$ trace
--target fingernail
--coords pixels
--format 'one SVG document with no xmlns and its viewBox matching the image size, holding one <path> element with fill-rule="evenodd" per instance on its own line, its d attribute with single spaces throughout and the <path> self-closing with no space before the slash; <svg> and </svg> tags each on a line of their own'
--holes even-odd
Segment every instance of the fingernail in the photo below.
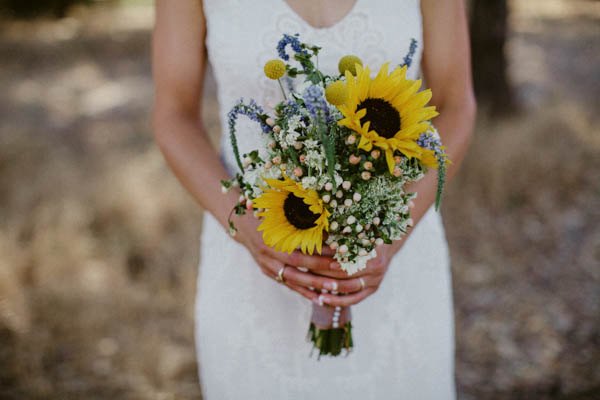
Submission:
<svg viewBox="0 0 600 400">
<path fill-rule="evenodd" d="M 335 270 L 340 270 L 341 268 L 341 264 L 338 262 L 332 262 L 330 265 L 330 269 Z"/>
<path fill-rule="evenodd" d="M 338 286 L 337 282 L 332 282 L 328 281 L 323 284 L 323 288 L 329 290 L 333 291 L 337 290 Z"/>
</svg>

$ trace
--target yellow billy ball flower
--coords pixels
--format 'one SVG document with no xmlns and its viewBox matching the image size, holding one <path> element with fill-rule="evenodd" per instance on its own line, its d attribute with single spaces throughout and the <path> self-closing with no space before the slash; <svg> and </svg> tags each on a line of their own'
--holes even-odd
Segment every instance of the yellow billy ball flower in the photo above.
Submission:
<svg viewBox="0 0 600 400">
<path fill-rule="evenodd" d="M 284 76 L 286 69 L 285 65 L 283 61 L 276 59 L 274 59 L 267 62 L 264 66 L 264 72 L 267 77 L 271 79 L 276 80 Z"/>
<path fill-rule="evenodd" d="M 345 103 L 349 96 L 348 90 L 345 83 L 341 81 L 336 81 L 327 86 L 325 93 L 325 97 L 329 103 L 335 106 L 341 105 Z"/>
<path fill-rule="evenodd" d="M 362 61 L 359 57 L 352 55 L 348 55 L 341 58 L 339 62 L 338 67 L 340 74 L 344 75 L 346 70 L 352 73 L 352 75 L 356 76 L 356 69 L 355 65 L 358 64 L 362 67 L 363 65 Z"/>
</svg>

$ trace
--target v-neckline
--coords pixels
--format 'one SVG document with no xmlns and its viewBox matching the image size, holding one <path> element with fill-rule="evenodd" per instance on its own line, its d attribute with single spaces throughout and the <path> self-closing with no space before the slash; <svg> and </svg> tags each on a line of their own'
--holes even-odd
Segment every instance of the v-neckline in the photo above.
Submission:
<svg viewBox="0 0 600 400">
<path fill-rule="evenodd" d="M 318 31 L 324 31 L 333 29 L 338 26 L 342 24 L 349 16 L 355 12 L 358 4 L 360 0 L 355 0 L 352 6 L 348 11 L 343 17 L 332 24 L 333 25 L 322 27 L 316 27 L 310 23 L 304 18 L 285 0 L 281 0 L 284 4 L 284 5 L 288 10 L 290 12 L 304 24 L 311 29 Z"/>
</svg>

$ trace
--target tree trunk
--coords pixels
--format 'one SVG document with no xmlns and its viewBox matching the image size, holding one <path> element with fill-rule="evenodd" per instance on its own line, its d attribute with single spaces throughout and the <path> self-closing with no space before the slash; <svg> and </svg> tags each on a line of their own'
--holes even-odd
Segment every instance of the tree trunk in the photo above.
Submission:
<svg viewBox="0 0 600 400">
<path fill-rule="evenodd" d="M 498 114 L 514 110 L 514 100 L 507 71 L 507 62 L 505 54 L 505 46 L 508 29 L 508 9 L 507 0 L 472 0 L 470 10 L 470 27 L 472 54 L 473 75 L 475 90 L 479 101 L 484 105 L 489 105 L 493 114 Z"/>
</svg>

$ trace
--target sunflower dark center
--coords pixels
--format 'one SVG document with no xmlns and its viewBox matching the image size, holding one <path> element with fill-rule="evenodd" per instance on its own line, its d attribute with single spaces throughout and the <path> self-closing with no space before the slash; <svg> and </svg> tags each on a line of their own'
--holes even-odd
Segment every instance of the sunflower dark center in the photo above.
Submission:
<svg viewBox="0 0 600 400">
<path fill-rule="evenodd" d="M 370 121 L 370 125 L 369 130 L 373 130 L 377 132 L 378 135 L 388 139 L 393 137 L 401 128 L 401 120 L 398 111 L 388 102 L 382 99 L 376 98 L 367 98 L 358 105 L 357 110 L 366 109 L 366 115 L 360 119 L 361 126 L 368 121 Z"/>
<path fill-rule="evenodd" d="M 304 203 L 303 199 L 296 196 L 290 192 L 284 203 L 283 207 L 285 216 L 290 223 L 295 227 L 299 229 L 308 229 L 316 226 L 315 221 L 320 217 L 309 209 L 310 206 Z"/>
</svg>

